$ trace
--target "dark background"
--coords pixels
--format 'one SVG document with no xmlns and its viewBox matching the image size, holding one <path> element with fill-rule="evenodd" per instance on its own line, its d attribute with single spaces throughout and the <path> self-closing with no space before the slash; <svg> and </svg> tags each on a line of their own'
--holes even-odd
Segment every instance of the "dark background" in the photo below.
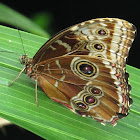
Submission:
<svg viewBox="0 0 140 140">
<path fill-rule="evenodd" d="M 135 67 L 140 68 L 140 61 L 139 63 L 140 56 L 139 52 L 140 52 L 139 46 L 140 46 L 139 36 L 140 28 L 140 1 L 138 0 L 114 0 L 110 1 L 104 0 L 74 0 L 76 1 L 70 0 L 64 0 L 66 1 L 60 0 L 61 1 L 56 0 L 34 1 L 30 0 L 26 1 L 18 0 L 13 0 L 15 1 L 9 0 L 10 1 L 1 0 L 2 3 L 5 4 L 15 10 L 32 19 L 32 16 L 39 12 L 46 12 L 51 14 L 52 16 L 52 20 L 50 28 L 52 29 L 54 33 L 56 33 L 61 30 L 74 24 L 76 24 L 86 20 L 94 19 L 95 18 L 106 17 L 119 18 L 124 19 L 134 24 L 137 28 L 137 35 L 129 54 L 129 56 L 127 64 L 128 64 Z M 42 138 L 37 138 L 40 139 Z"/>
</svg>

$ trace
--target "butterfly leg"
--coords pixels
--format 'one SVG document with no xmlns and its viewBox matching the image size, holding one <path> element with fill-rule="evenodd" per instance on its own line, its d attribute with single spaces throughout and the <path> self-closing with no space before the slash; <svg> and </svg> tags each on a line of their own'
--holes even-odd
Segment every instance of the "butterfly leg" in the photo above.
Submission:
<svg viewBox="0 0 140 140">
<path fill-rule="evenodd" d="M 8 87 L 12 85 L 19 77 L 21 74 L 25 69 L 25 66 L 20 72 L 16 78 L 8 85 Z"/>
<path fill-rule="evenodd" d="M 35 97 L 37 106 L 38 108 L 38 104 L 37 91 L 37 78 L 36 76 L 35 83 Z"/>
</svg>

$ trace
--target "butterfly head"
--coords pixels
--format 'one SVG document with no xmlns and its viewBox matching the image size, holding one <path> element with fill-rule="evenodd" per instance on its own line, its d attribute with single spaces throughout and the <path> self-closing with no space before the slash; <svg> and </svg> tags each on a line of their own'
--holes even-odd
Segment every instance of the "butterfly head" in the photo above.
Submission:
<svg viewBox="0 0 140 140">
<path fill-rule="evenodd" d="M 20 63 L 24 65 L 25 68 L 24 71 L 28 76 L 31 72 L 32 62 L 32 59 L 27 56 L 29 55 L 25 54 L 19 57 Z"/>
<path fill-rule="evenodd" d="M 20 63 L 24 65 L 29 65 L 27 64 L 31 63 L 32 60 L 29 58 L 27 54 L 25 54 L 19 57 Z"/>
</svg>

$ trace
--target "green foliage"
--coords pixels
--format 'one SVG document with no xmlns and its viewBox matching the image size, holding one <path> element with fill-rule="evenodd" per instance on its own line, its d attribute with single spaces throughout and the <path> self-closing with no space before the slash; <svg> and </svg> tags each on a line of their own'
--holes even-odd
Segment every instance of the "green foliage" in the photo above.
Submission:
<svg viewBox="0 0 140 140">
<path fill-rule="evenodd" d="M 52 17 L 51 13 L 47 12 L 41 12 L 33 14 L 32 19 L 32 21 L 41 27 L 45 30 L 50 33 L 52 33 L 52 29 L 50 27 L 53 19 L 53 15 Z"/>
<path fill-rule="evenodd" d="M 18 58 L 18 54 L 23 53 L 23 48 L 19 34 L 17 30 L 2 26 L 0 26 L 0 50 L 14 52 L 16 53 L 1 52 L 0 57 L 0 116 L 44 138 L 48 140 L 60 140 L 84 140 L 88 139 L 89 140 L 93 139 L 100 140 L 102 139 L 107 140 L 111 139 L 115 140 L 126 139 L 130 140 L 133 139 L 137 140 L 140 139 L 140 129 L 139 125 L 140 115 L 140 93 L 140 70 L 127 65 L 127 69 L 130 74 L 130 80 L 132 87 L 132 97 L 134 101 L 132 105 L 130 113 L 127 117 L 123 119 L 118 122 L 117 126 L 113 127 L 110 125 L 104 126 L 94 120 L 90 118 L 84 118 L 77 115 L 61 105 L 50 100 L 40 88 L 38 88 L 38 95 L 39 107 L 37 107 L 35 100 L 35 82 L 28 78 L 26 74 L 21 74 L 20 78 L 9 87 L 7 86 L 18 74 L 23 67 L 19 62 Z M 26 52 L 30 56 L 28 57 L 33 57 L 39 48 L 45 43 L 47 39 L 39 36 L 20 31 L 21 36 Z"/>
<path fill-rule="evenodd" d="M 46 32 L 39 26 L 33 22 L 28 18 L 19 13 L 12 9 L 0 3 L 0 22 L 6 24 L 14 26 L 15 28 L 19 28 L 28 32 L 39 35 L 45 37 L 49 37 L 49 34 Z M 46 24 L 50 22 L 48 21 L 50 20 L 46 19 Z"/>
</svg>

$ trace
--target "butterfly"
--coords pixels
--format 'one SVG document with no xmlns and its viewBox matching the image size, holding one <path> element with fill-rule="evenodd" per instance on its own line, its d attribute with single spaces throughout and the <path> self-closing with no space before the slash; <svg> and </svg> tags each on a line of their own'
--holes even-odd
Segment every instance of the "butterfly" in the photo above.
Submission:
<svg viewBox="0 0 140 140">
<path fill-rule="evenodd" d="M 136 30 L 135 26 L 128 22 L 127 21 L 115 18 L 99 18 L 83 22 L 70 27 L 60 32 L 44 44 L 38 51 L 33 58 L 29 58 L 26 54 L 20 57 L 20 61 L 24 66 L 16 79 L 14 79 L 10 85 L 18 78 L 23 71 L 27 74 L 30 78 L 35 80 L 36 86 L 35 84 L 36 101 L 37 103 L 37 85 L 39 85 L 47 95 L 50 99 L 63 105 L 71 110 L 75 113 L 83 117 L 90 117 L 103 124 L 109 123 L 114 126 L 116 125 L 118 120 L 125 117 L 129 114 L 129 108 L 133 101 L 130 96 L 131 87 L 128 80 L 129 75 L 126 71 L 126 59 L 128 56 L 129 50 L 131 46 L 134 39 Z"/>
</svg>

